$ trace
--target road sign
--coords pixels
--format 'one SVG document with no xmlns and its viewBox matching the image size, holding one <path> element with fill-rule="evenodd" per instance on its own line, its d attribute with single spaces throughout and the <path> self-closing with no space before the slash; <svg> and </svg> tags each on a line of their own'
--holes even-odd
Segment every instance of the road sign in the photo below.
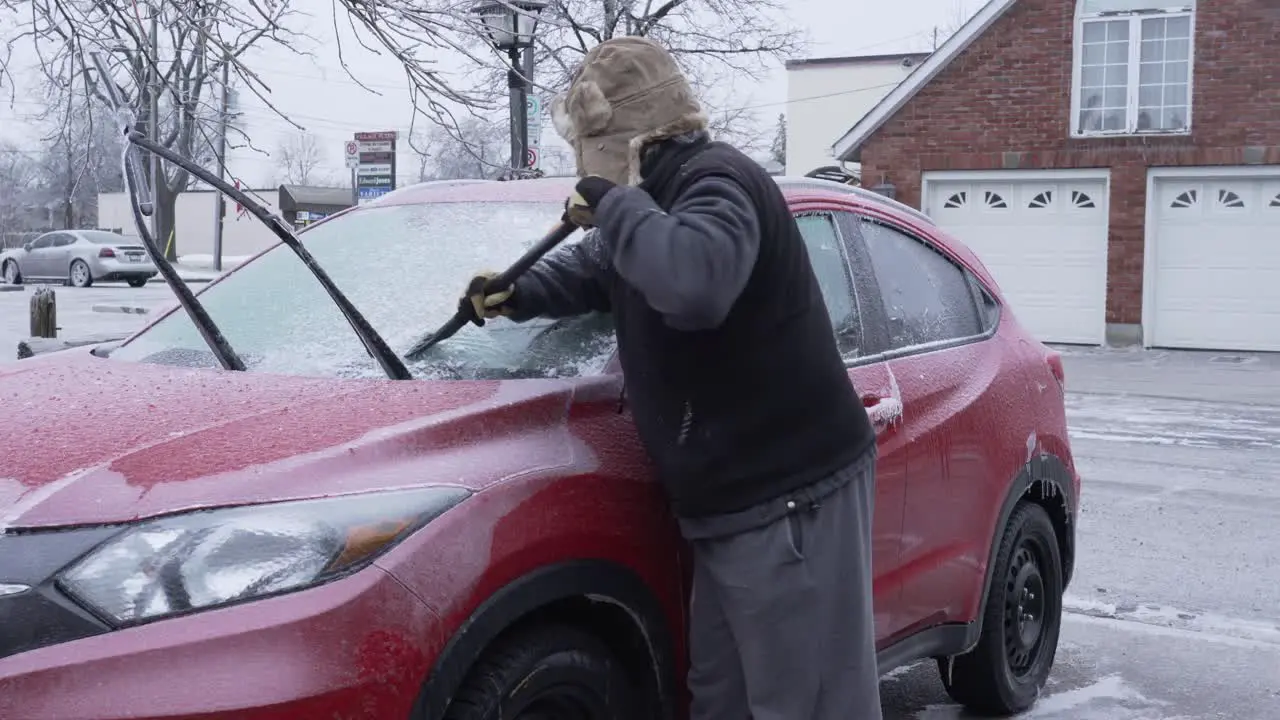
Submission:
<svg viewBox="0 0 1280 720">
<path fill-rule="evenodd" d="M 368 142 L 387 141 L 394 142 L 397 138 L 397 131 L 377 131 L 375 132 L 358 132 L 354 134 L 354 139 L 358 142 Z"/>
<path fill-rule="evenodd" d="M 526 166 L 531 169 L 537 169 L 539 166 L 540 157 L 539 148 L 535 146 L 530 146 L 527 151 Z"/>
<path fill-rule="evenodd" d="M 538 97 L 530 94 L 526 99 L 526 112 L 528 117 L 533 118 L 541 115 L 542 109 L 541 99 Z"/>
<path fill-rule="evenodd" d="M 358 145 L 356 141 L 347 141 L 344 145 L 345 164 L 347 168 L 354 168 L 359 164 Z"/>
<path fill-rule="evenodd" d="M 373 201 L 390 192 L 393 189 L 389 187 L 362 187 L 358 189 L 358 204 L 364 204 Z"/>
</svg>

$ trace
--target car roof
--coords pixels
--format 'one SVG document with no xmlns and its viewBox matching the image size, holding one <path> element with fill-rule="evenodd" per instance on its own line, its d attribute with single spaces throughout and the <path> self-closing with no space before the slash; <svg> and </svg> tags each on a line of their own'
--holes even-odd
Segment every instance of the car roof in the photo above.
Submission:
<svg viewBox="0 0 1280 720">
<path fill-rule="evenodd" d="M 576 177 L 551 177 L 511 181 L 481 180 L 430 181 L 409 186 L 388 193 L 370 205 L 407 205 L 442 202 L 562 202 L 576 182 Z M 783 176 L 774 178 L 790 201 L 799 199 L 852 201 L 855 205 L 876 207 L 909 216 L 916 222 L 932 226 L 933 220 L 916 209 L 867 189 L 816 178 Z"/>
</svg>

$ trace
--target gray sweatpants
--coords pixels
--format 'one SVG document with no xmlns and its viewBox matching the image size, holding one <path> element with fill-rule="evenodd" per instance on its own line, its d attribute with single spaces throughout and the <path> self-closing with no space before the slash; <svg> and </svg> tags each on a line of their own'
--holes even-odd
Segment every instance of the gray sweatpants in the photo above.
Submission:
<svg viewBox="0 0 1280 720">
<path fill-rule="evenodd" d="M 694 549 L 694 573 L 690 613 L 690 671 L 688 681 L 692 696 L 690 720 L 881 720 L 873 611 L 871 537 L 876 452 L 873 447 L 865 456 L 828 479 L 778 500 L 734 515 L 681 520 L 682 530 Z"/>
</svg>

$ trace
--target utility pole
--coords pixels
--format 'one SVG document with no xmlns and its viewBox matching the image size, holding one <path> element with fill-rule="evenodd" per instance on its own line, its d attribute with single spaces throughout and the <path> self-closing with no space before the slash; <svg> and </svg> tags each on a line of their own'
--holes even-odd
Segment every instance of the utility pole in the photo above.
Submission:
<svg viewBox="0 0 1280 720">
<path fill-rule="evenodd" d="M 221 74 L 221 109 L 219 123 L 217 154 L 217 164 L 219 177 L 225 179 L 227 173 L 225 168 L 226 142 L 230 99 L 229 84 L 229 58 L 224 52 Z M 222 248 L 225 208 L 225 198 L 222 192 L 216 190 L 215 213 L 215 223 L 213 247 L 213 263 L 215 271 L 222 271 Z"/>
<path fill-rule="evenodd" d="M 149 62 L 150 76 L 148 84 L 150 88 L 150 110 L 149 138 L 154 143 L 159 143 L 159 99 L 161 78 L 158 66 L 158 24 L 161 7 L 160 0 L 155 0 L 152 5 L 150 29 L 150 57 Z M 167 250 L 167 238 L 160 237 L 160 185 L 162 181 L 160 159 L 156 153 L 150 153 L 151 188 L 153 209 L 151 223 L 151 231 L 153 238 L 163 253 Z"/>
</svg>

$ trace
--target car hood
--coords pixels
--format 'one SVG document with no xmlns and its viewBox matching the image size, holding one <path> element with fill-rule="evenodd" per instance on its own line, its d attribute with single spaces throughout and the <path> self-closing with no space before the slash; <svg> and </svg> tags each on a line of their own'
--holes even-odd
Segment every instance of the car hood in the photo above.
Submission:
<svg viewBox="0 0 1280 720">
<path fill-rule="evenodd" d="M 566 420 L 575 382 L 556 380 L 461 382 L 368 380 L 288 377 L 128 363 L 97 359 L 78 349 L 0 367 L 0 529 L 114 523 L 193 509 L 315 497 L 432 483 L 461 485 L 476 489 L 514 474 L 561 467 L 573 460 Z"/>
</svg>

